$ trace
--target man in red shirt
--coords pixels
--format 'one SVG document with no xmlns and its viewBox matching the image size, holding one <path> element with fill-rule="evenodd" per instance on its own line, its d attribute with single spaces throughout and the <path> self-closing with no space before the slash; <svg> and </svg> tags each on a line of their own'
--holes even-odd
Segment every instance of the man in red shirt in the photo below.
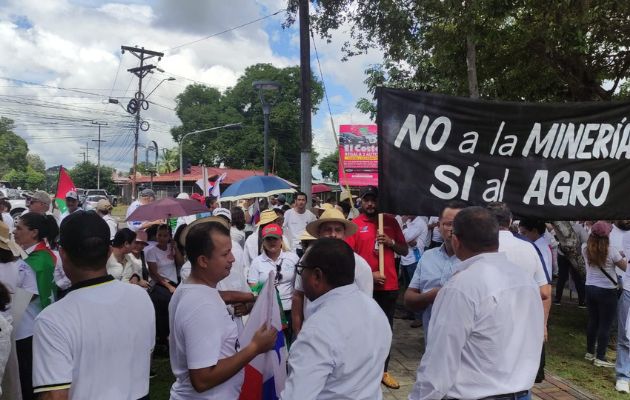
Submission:
<svg viewBox="0 0 630 400">
<path fill-rule="evenodd" d="M 362 202 L 360 215 L 352 221 L 358 228 L 355 234 L 346 238 L 347 242 L 355 252 L 367 261 L 373 271 L 374 285 L 374 298 L 386 315 L 393 330 L 393 320 L 398 292 L 398 280 L 395 262 L 395 254 L 406 255 L 408 251 L 408 247 L 399 225 L 393 216 L 384 213 L 383 220 L 384 231 L 383 235 L 378 235 L 378 210 L 377 206 L 378 190 L 375 186 L 367 186 L 361 193 Z M 385 362 L 382 383 L 390 388 L 397 389 L 401 386 L 388 372 L 389 356 Z M 378 246 L 381 242 L 384 246 L 384 276 L 379 273 L 379 259 Z"/>
</svg>

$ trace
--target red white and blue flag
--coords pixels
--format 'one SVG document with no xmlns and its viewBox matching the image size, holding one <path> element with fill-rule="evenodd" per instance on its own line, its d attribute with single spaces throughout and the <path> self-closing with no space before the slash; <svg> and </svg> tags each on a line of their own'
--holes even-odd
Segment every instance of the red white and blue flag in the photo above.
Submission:
<svg viewBox="0 0 630 400">
<path fill-rule="evenodd" d="M 274 284 L 275 278 L 275 272 L 271 270 L 269 278 L 260 293 L 242 333 L 239 340 L 242 346 L 249 344 L 256 331 L 264 324 L 277 330 L 278 332 L 275 348 L 254 358 L 245 368 L 245 376 L 239 400 L 277 400 L 285 385 L 287 374 L 287 362 L 288 354 L 284 336 L 282 330 L 281 309 Z"/>
</svg>

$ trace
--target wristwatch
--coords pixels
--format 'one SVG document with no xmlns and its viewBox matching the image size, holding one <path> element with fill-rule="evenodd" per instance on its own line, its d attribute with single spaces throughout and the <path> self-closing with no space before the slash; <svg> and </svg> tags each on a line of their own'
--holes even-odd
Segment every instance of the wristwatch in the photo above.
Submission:
<svg viewBox="0 0 630 400">
<path fill-rule="evenodd" d="M 392 239 L 391 246 L 392 248 L 395 247 L 396 243 L 394 239 Z"/>
</svg>

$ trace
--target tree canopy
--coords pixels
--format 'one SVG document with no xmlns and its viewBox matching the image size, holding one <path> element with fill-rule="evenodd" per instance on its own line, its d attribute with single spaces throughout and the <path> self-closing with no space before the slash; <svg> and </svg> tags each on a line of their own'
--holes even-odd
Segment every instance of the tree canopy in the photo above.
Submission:
<svg viewBox="0 0 630 400">
<path fill-rule="evenodd" d="M 25 172 L 28 164 L 27 159 L 28 147 L 26 141 L 13 132 L 14 124 L 12 120 L 4 117 L 0 117 L 0 176 L 3 176 L 13 170 L 17 172 Z"/>
<path fill-rule="evenodd" d="M 97 165 L 88 161 L 76 164 L 73 168 L 68 171 L 76 187 L 87 189 L 95 189 L 97 186 Z M 109 193 L 117 193 L 117 188 L 113 182 L 112 177 L 114 171 L 113 168 L 101 165 L 100 185 L 101 189 L 105 189 Z"/>
<path fill-rule="evenodd" d="M 504 0 L 457 1 L 453 0 L 393 1 L 315 0 L 314 28 L 324 37 L 343 24 L 350 26 L 351 38 L 344 47 L 347 58 L 377 47 L 384 54 L 384 63 L 368 68 L 366 82 L 372 91 L 379 85 L 437 92 L 463 96 L 469 95 L 468 68 L 476 68 L 480 98 L 523 101 L 568 101 L 608 100 L 628 96 L 628 87 L 622 84 L 629 77 L 630 55 L 627 45 L 630 39 L 630 8 L 616 0 L 588 1 Z M 473 66 L 466 62 L 470 43 L 476 59 Z M 358 105 L 361 110 L 375 112 L 370 103 L 363 100 Z M 289 0 L 289 5 L 295 12 L 297 1 Z"/>
<path fill-rule="evenodd" d="M 328 178 L 334 181 L 338 181 L 338 175 L 339 151 L 338 150 L 323 157 L 319 161 L 319 168 L 322 174 L 322 178 Z"/>
<path fill-rule="evenodd" d="M 273 104 L 270 115 L 269 134 L 269 167 L 279 175 L 295 182 L 299 182 L 300 172 L 300 122 L 299 67 L 278 68 L 268 64 L 257 64 L 247 68 L 234 87 L 229 88 L 223 93 L 213 88 L 197 84 L 188 86 L 185 91 L 178 96 L 176 111 L 183 124 L 171 130 L 174 141 L 179 142 L 184 134 L 198 130 L 241 122 L 242 130 L 222 130 L 199 133 L 186 138 L 183 147 L 183 154 L 194 166 L 201 162 L 209 166 L 217 166 L 224 162 L 225 167 L 245 169 L 263 169 L 263 113 L 258 91 L 251 86 L 254 80 L 271 80 L 279 82 L 283 87 L 276 93 L 269 91 L 264 94 Z M 313 75 L 311 95 L 314 113 L 323 96 L 323 89 L 321 84 Z"/>
</svg>

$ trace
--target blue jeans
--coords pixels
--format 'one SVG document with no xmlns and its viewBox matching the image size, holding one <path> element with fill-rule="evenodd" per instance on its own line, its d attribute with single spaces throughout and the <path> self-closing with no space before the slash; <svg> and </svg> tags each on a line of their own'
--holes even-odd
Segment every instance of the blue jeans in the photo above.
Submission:
<svg viewBox="0 0 630 400">
<path fill-rule="evenodd" d="M 403 273 L 403 275 L 405 279 L 405 286 L 408 287 L 413 277 L 418 264 L 416 263 L 412 263 L 414 264 L 405 265 L 401 265 L 401 269 Z M 421 320 L 422 318 L 422 312 L 415 312 L 414 315 L 416 320 Z"/>
<path fill-rule="evenodd" d="M 586 285 L 586 303 L 588 312 L 587 335 L 587 353 L 595 353 L 597 359 L 605 361 L 605 355 L 610 336 L 611 326 L 617 314 L 617 290 L 613 289 L 603 288 L 591 285 Z"/>
<path fill-rule="evenodd" d="M 616 374 L 617 379 L 620 379 L 630 381 L 630 342 L 627 337 L 626 326 L 627 318 L 630 307 L 630 292 L 624 289 L 622 294 L 618 301 L 618 326 L 617 343 Z"/>
</svg>

